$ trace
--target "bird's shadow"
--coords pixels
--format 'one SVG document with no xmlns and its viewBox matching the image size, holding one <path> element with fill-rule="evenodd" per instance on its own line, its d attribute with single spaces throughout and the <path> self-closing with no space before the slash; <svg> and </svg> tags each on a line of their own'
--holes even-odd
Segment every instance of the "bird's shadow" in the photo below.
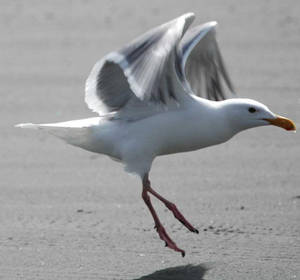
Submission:
<svg viewBox="0 0 300 280">
<path fill-rule="evenodd" d="M 155 272 L 148 275 L 146 275 L 134 280 L 198 280 L 205 279 L 203 278 L 205 274 L 210 268 L 209 266 L 205 264 L 193 265 L 190 264 L 188 265 L 172 267 L 161 270 L 155 271 Z"/>
</svg>

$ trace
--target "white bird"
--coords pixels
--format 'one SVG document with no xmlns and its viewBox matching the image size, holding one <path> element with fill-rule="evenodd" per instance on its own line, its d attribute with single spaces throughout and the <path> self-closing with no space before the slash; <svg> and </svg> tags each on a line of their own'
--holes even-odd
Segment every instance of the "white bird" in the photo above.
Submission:
<svg viewBox="0 0 300 280">
<path fill-rule="evenodd" d="M 225 100 L 225 96 L 222 84 L 226 84 L 229 90 L 233 93 L 233 87 L 226 70 L 215 37 L 216 22 L 210 22 L 188 29 L 194 19 L 194 14 L 188 13 L 149 31 L 118 51 L 110 53 L 95 64 L 86 82 L 85 101 L 90 109 L 98 113 L 99 117 L 48 124 L 19 124 L 18 127 L 43 129 L 63 139 L 68 143 L 96 153 L 104 154 L 123 163 L 126 171 L 137 174 L 141 178 L 143 187 L 142 196 L 153 217 L 156 229 L 160 237 L 170 249 L 180 252 L 184 256 L 185 252 L 176 245 L 166 232 L 151 203 L 149 193 L 162 201 L 180 222 L 191 231 L 198 233 L 198 230 L 187 221 L 174 204 L 164 198 L 151 188 L 149 174 L 153 160 L 156 156 L 195 150 L 222 143 L 230 139 L 239 132 L 250 128 L 272 124 L 290 130 L 296 130 L 295 124 L 290 120 L 274 114 L 264 105 L 254 100 L 235 98 Z"/>
</svg>

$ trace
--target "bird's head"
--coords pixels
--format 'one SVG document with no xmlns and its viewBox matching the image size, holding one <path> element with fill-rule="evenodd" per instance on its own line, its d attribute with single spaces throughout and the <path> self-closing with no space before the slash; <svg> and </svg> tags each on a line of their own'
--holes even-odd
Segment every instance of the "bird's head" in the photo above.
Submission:
<svg viewBox="0 0 300 280">
<path fill-rule="evenodd" d="M 270 125 L 274 125 L 285 129 L 291 131 L 295 131 L 296 127 L 292 120 L 275 114 L 269 110 L 269 108 L 263 104 L 254 100 L 248 99 L 239 99 L 229 99 L 222 102 L 222 106 L 225 110 L 225 114 L 229 122 L 229 125 L 237 132 L 247 129 L 260 126 Z"/>
</svg>

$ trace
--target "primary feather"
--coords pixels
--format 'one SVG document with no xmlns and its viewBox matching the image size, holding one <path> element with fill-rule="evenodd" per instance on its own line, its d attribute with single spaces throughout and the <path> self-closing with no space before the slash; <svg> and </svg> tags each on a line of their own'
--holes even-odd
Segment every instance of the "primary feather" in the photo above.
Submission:
<svg viewBox="0 0 300 280">
<path fill-rule="evenodd" d="M 222 77 L 230 90 L 233 91 L 232 84 L 227 74 L 215 37 L 215 30 L 216 22 L 212 22 L 198 26 L 190 30 L 188 29 L 194 19 L 193 13 L 189 13 L 149 31 L 118 51 L 110 53 L 95 64 L 87 80 L 85 100 L 89 108 L 102 115 L 116 111 L 115 117 L 133 120 L 146 117 L 153 112 L 161 111 L 166 108 L 171 109 L 183 102 L 190 95 L 206 96 L 208 99 L 215 100 L 225 99 L 221 78 Z M 130 116 L 133 109 L 135 110 L 135 117 Z"/>
</svg>

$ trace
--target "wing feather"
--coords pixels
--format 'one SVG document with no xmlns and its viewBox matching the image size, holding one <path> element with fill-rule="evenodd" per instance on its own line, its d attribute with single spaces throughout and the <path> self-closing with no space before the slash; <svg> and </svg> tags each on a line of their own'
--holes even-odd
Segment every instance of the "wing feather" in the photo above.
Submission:
<svg viewBox="0 0 300 280">
<path fill-rule="evenodd" d="M 224 64 L 215 36 L 215 28 L 217 24 L 216 22 L 209 22 L 199 26 L 197 26 L 186 32 L 179 45 L 178 56 L 181 63 L 181 73 L 180 71 L 181 78 L 185 84 L 185 87 L 190 89 L 195 94 L 202 97 L 205 97 L 205 91 L 207 99 L 216 100 L 222 100 L 226 98 L 224 89 L 222 85 L 222 78 L 229 89 L 233 94 L 234 89 Z M 206 86 L 202 86 L 204 82 Z"/>
<path fill-rule="evenodd" d="M 189 13 L 153 29 L 138 38 L 120 50 L 109 54 L 97 63 L 92 70 L 86 82 L 86 91 L 85 100 L 89 108 L 101 114 L 119 110 L 125 106 L 129 100 L 149 102 L 157 102 L 167 103 L 170 98 L 174 98 L 182 91 L 174 70 L 174 65 L 176 49 L 178 44 L 188 27 L 194 19 L 194 15 Z M 173 83 L 177 83 L 176 87 Z"/>
<path fill-rule="evenodd" d="M 118 51 L 110 53 L 95 64 L 86 82 L 86 89 L 85 100 L 89 108 L 101 115 L 108 114 L 122 119 L 135 120 L 160 112 L 166 108 L 170 109 L 175 108 L 188 94 L 193 94 L 213 100 L 222 100 L 226 98 L 223 83 L 233 94 L 234 90 L 222 58 L 216 39 L 215 33 L 216 22 L 210 22 L 187 30 L 194 19 L 194 14 L 188 13 L 149 31 Z"/>
</svg>

